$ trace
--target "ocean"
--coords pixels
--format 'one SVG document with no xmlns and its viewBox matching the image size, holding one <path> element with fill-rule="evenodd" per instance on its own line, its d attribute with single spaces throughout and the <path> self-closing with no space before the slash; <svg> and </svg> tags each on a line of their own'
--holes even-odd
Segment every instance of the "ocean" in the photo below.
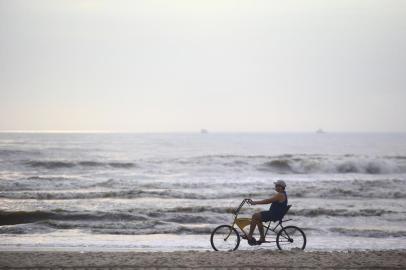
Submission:
<svg viewBox="0 0 406 270">
<path fill-rule="evenodd" d="M 231 223 L 233 218 L 231 212 L 245 198 L 264 199 L 274 195 L 274 181 L 281 179 L 287 183 L 287 194 L 292 207 L 286 217 L 290 219 L 286 224 L 299 226 L 307 233 L 307 250 L 390 249 L 406 249 L 406 134 L 330 133 L 169 133 L 165 134 L 117 133 L 0 133 L 0 250 L 137 250 L 142 251 L 211 250 L 210 233 L 218 225 Z M 269 206 L 243 207 L 242 216 L 248 216 Z M 252 247 L 243 241 L 239 249 L 277 249 L 275 245 Z"/>
</svg>

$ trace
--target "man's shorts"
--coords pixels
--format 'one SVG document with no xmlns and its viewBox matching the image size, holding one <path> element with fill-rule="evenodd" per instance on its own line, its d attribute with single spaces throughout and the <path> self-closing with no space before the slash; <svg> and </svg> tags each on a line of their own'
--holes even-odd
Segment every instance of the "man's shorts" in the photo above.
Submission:
<svg viewBox="0 0 406 270">
<path fill-rule="evenodd" d="M 272 215 L 271 211 L 261 211 L 260 214 L 261 214 L 261 218 L 262 222 L 266 222 L 279 220 L 274 216 Z"/>
</svg>

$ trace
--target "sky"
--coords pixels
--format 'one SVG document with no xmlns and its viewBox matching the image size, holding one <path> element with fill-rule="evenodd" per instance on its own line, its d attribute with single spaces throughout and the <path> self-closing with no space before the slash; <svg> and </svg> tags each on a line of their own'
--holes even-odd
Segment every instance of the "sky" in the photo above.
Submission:
<svg viewBox="0 0 406 270">
<path fill-rule="evenodd" d="M 221 132 L 312 132 L 320 128 L 334 132 L 406 132 L 406 1 L 402 0 L 266 0 L 262 1 L 214 0 L 195 1 L 185 0 L 150 0 L 142 1 L 106 0 L 0 0 L 0 130 L 113 131 L 144 132 L 199 132 L 201 128 Z"/>
</svg>

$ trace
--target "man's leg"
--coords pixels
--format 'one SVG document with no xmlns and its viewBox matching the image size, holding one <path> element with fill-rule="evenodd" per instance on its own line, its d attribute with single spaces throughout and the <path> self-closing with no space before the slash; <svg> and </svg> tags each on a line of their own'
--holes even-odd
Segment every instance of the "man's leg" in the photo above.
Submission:
<svg viewBox="0 0 406 270">
<path fill-rule="evenodd" d="M 247 237 L 249 240 L 252 239 L 252 236 L 254 232 L 256 226 L 258 225 L 258 228 L 260 232 L 262 239 L 263 233 L 264 235 L 263 228 L 261 218 L 261 214 L 259 213 L 255 213 L 252 217 L 250 225 L 250 229 L 249 233 Z M 262 233 L 261 231 L 262 228 Z"/>
<path fill-rule="evenodd" d="M 265 241 L 264 229 L 263 224 L 261 219 L 259 223 L 257 223 L 257 224 L 260 235 L 260 240 L 258 241 Z"/>
</svg>

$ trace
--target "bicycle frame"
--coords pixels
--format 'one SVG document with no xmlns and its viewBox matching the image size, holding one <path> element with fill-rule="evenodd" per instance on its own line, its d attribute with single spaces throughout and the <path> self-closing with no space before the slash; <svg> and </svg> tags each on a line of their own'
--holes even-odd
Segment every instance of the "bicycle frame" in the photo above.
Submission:
<svg viewBox="0 0 406 270">
<path fill-rule="evenodd" d="M 251 223 L 251 218 L 238 218 L 239 213 L 244 204 L 248 202 L 250 200 L 248 199 L 244 199 L 233 213 L 234 215 L 234 219 L 232 224 L 231 227 L 235 227 L 235 224 L 242 232 L 246 238 L 247 234 L 244 228 L 250 225 Z M 292 220 L 290 219 L 287 220 L 279 220 L 275 227 L 271 228 L 271 225 L 272 221 L 269 221 L 267 225 L 264 225 L 264 229 L 266 228 L 264 235 L 266 239 L 266 237 L 268 233 L 268 231 L 272 231 L 275 235 L 279 232 L 276 230 L 278 227 L 282 227 L 280 229 L 281 231 L 284 227 L 282 223 L 288 221 Z M 265 241 L 265 243 L 270 243 L 275 242 L 277 241 Z M 231 234 L 231 230 L 229 234 L 225 239 L 227 239 Z"/>
</svg>

